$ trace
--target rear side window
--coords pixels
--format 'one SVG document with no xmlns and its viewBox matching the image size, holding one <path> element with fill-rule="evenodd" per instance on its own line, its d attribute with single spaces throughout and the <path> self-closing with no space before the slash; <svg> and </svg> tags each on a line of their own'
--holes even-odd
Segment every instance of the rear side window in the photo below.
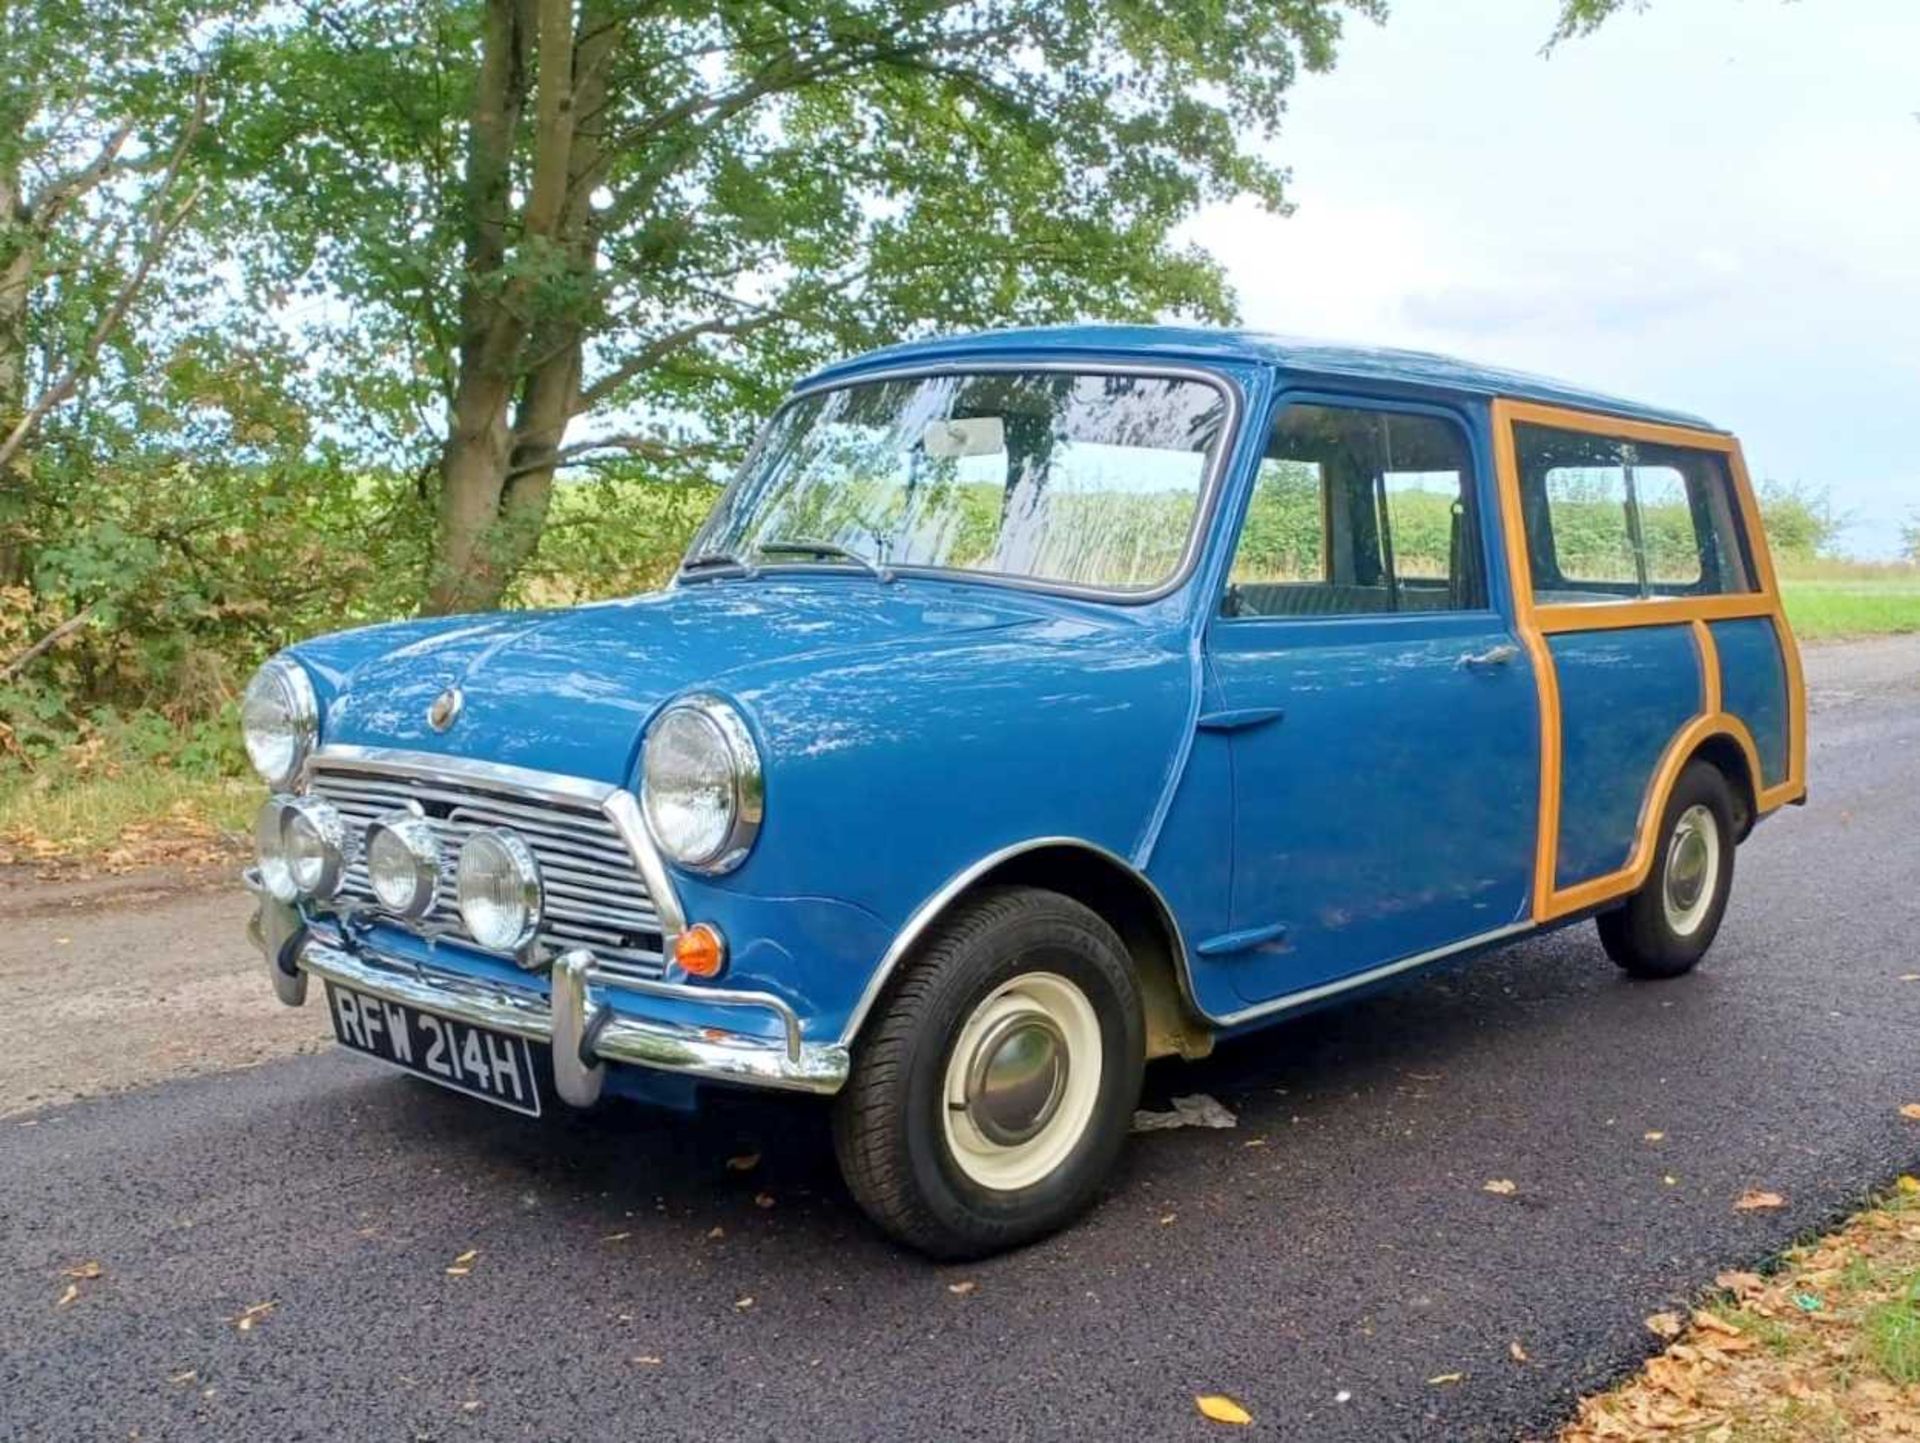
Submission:
<svg viewBox="0 0 1920 1443">
<path fill-rule="evenodd" d="M 1455 423 L 1433 415 L 1320 405 L 1292 405 L 1277 416 L 1243 524 L 1223 610 L 1227 616 L 1320 616 L 1484 608 L 1487 599 L 1473 499 L 1471 455 L 1464 433 Z"/>
<path fill-rule="evenodd" d="M 1517 422 L 1513 431 L 1535 599 L 1545 602 L 1597 602 L 1745 593 L 1755 588 L 1725 456 L 1715 451 L 1652 444 L 1621 438 Z"/>
</svg>

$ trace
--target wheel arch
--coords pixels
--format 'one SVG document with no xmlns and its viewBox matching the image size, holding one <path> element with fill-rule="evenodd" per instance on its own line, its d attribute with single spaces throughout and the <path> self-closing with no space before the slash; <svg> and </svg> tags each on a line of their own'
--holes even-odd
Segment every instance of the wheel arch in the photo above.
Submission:
<svg viewBox="0 0 1920 1443">
<path fill-rule="evenodd" d="M 1082 903 L 1114 928 L 1133 961 L 1142 992 L 1148 1058 L 1171 1055 L 1193 1058 L 1206 1055 L 1213 1046 L 1213 1031 L 1192 1001 L 1185 974 L 1185 945 L 1176 917 L 1153 883 L 1125 860 L 1097 845 L 1075 837 L 1046 837 L 1019 843 L 988 855 L 954 877 L 914 912 L 889 946 L 843 1030 L 841 1043 L 851 1045 L 898 969 L 933 924 L 980 889 L 989 886 L 1026 886 L 1053 891 Z"/>
<path fill-rule="evenodd" d="M 1732 730 L 1720 730 L 1705 736 L 1694 749 L 1689 760 L 1703 760 L 1715 766 L 1727 779 L 1732 789 L 1738 810 L 1734 820 L 1735 841 L 1743 841 L 1751 831 L 1757 819 L 1758 779 L 1753 772 L 1753 758 L 1748 747 L 1743 747 Z"/>
</svg>

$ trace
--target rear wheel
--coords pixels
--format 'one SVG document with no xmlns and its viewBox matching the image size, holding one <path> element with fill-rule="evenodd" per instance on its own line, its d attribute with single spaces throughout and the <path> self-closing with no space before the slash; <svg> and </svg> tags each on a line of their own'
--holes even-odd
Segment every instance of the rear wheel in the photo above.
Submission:
<svg viewBox="0 0 1920 1443">
<path fill-rule="evenodd" d="M 1598 917 L 1597 926 L 1607 954 L 1631 976 L 1666 979 L 1690 971 L 1710 947 L 1720 925 L 1732 883 L 1734 854 L 1734 797 L 1724 774 L 1709 762 L 1696 759 L 1684 769 L 1668 800 L 1652 869 L 1643 885 L 1621 908 Z"/>
<path fill-rule="evenodd" d="M 834 1108 L 834 1138 L 842 1172 L 860 1206 L 892 1236 L 936 1257 L 970 1257 L 1007 1249 L 1054 1231 L 1089 1206 L 1123 1145 L 1140 1086 L 1145 1054 L 1142 1006 L 1128 953 L 1110 927 L 1092 911 L 1064 896 L 1036 889 L 992 888 L 955 907 L 903 968 L 856 1048 L 854 1069 Z"/>
</svg>

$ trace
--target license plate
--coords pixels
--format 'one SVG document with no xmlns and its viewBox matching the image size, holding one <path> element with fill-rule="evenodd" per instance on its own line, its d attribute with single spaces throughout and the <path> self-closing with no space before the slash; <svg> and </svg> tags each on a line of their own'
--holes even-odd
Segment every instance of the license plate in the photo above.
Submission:
<svg viewBox="0 0 1920 1443">
<path fill-rule="evenodd" d="M 528 1040 L 445 1018 L 398 1003 L 368 996 L 331 982 L 327 984 L 330 1014 L 338 1041 L 348 1048 L 379 1059 L 441 1085 L 526 1115 L 539 1117 L 542 1106 Z"/>
</svg>

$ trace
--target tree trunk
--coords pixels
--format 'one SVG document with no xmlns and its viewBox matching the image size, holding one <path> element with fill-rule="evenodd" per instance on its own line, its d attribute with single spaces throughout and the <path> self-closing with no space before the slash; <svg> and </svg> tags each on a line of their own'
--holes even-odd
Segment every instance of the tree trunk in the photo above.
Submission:
<svg viewBox="0 0 1920 1443">
<path fill-rule="evenodd" d="M 12 431 L 26 411 L 28 302 L 37 249 L 29 228 L 18 176 L 0 169 L 0 437 Z M 18 455 L 0 468 L 0 586 L 19 585 L 25 578 L 29 499 L 27 457 Z"/>
<path fill-rule="evenodd" d="M 583 4 L 576 47 L 572 0 L 489 0 L 481 69 L 470 119 L 467 188 L 469 224 L 459 376 L 442 463 L 436 553 L 425 610 L 432 615 L 497 607 L 515 573 L 537 547 L 549 508 L 558 453 L 580 397 L 582 322 L 573 315 L 531 322 L 525 283 L 499 281 L 507 260 L 512 159 L 529 92 L 529 62 L 538 65 L 538 82 L 527 202 L 518 219 L 523 244 L 553 246 L 583 275 L 591 276 L 597 244 L 589 197 L 603 161 L 597 135 L 580 135 L 576 117 L 596 114 L 604 99 L 606 55 L 617 39 L 595 0 Z"/>
</svg>

